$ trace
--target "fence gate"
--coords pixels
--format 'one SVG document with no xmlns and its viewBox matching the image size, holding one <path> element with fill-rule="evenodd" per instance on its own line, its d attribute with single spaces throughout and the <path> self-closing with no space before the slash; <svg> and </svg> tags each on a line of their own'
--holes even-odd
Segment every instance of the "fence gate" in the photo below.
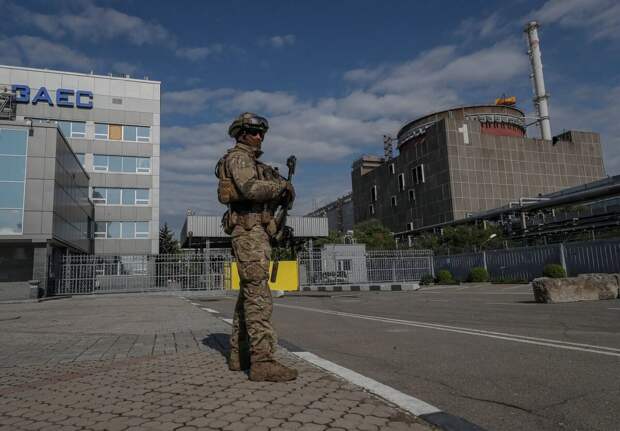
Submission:
<svg viewBox="0 0 620 431">
<path fill-rule="evenodd" d="M 433 273 L 432 252 L 428 250 L 392 250 L 370 251 L 341 248 L 332 250 L 320 250 L 316 249 L 310 252 L 306 251 L 298 255 L 300 286 L 304 286 L 316 284 L 355 284 L 374 283 L 407 282 L 419 281 L 424 275 Z"/>
<path fill-rule="evenodd" d="M 69 255 L 63 257 L 55 288 L 55 294 L 83 294 L 164 291 L 223 291 L 230 288 L 230 272 L 231 254 L 229 249 L 210 249 L 203 253 L 189 254 L 171 254 L 128 256 L 86 255 Z"/>
</svg>

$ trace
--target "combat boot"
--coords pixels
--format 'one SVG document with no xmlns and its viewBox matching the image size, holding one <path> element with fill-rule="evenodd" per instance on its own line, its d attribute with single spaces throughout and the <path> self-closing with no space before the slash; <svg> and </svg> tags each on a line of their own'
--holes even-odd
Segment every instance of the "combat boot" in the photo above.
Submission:
<svg viewBox="0 0 620 431">
<path fill-rule="evenodd" d="M 298 375 L 298 371 L 295 369 L 287 367 L 280 363 L 274 360 L 252 363 L 250 368 L 249 377 L 250 381 L 259 381 L 282 382 L 288 381 L 296 379 Z"/>
<path fill-rule="evenodd" d="M 249 355 L 244 355 L 237 352 L 231 352 L 228 359 L 228 364 L 229 370 L 234 371 L 244 371 L 250 369 L 250 359 Z"/>
</svg>

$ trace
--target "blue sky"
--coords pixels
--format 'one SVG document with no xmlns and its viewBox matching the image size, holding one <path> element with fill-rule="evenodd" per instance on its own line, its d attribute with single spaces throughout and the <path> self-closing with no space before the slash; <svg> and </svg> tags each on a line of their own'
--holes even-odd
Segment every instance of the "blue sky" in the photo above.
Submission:
<svg viewBox="0 0 620 431">
<path fill-rule="evenodd" d="M 528 112 L 533 110 L 523 26 L 530 18 L 539 20 L 542 53 L 554 134 L 566 129 L 594 130 L 602 134 L 607 173 L 620 175 L 620 3 L 615 0 L 481 1 L 314 1 L 310 2 L 182 1 L 0 1 L 0 7 L 8 18 L 0 31 L 0 63 L 104 74 L 115 71 L 162 81 L 162 132 L 161 219 L 178 231 L 187 208 L 206 214 L 218 214 L 223 211 L 216 198 L 214 163 L 233 142 L 225 135 L 229 122 L 239 113 L 248 109 L 269 117 L 272 127 L 264 143 L 264 161 L 283 164 L 288 154 L 295 154 L 299 161 L 296 183 L 298 198 L 293 213 L 304 213 L 350 190 L 350 164 L 361 155 L 382 153 L 382 134 L 395 134 L 405 122 L 436 110 L 467 104 L 487 103 L 504 94 L 517 96 L 519 106 Z M 539 132 L 533 127 L 527 132 L 534 137 Z"/>
</svg>

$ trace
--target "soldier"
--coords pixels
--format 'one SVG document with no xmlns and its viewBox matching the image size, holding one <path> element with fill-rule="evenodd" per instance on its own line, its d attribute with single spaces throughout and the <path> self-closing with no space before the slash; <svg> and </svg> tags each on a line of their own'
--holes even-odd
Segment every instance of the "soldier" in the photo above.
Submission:
<svg viewBox="0 0 620 431">
<path fill-rule="evenodd" d="M 271 321 L 272 307 L 272 298 L 268 283 L 271 250 L 270 235 L 275 235 L 275 223 L 268 204 L 288 193 L 290 198 L 294 197 L 294 189 L 270 167 L 256 160 L 262 155 L 261 144 L 269 126 L 267 120 L 252 113 L 243 113 L 229 126 L 229 135 L 236 140 L 236 145 L 217 163 L 216 174 L 219 178 L 218 199 L 229 207 L 222 220 L 224 230 L 232 236 L 232 244 L 240 279 L 240 289 L 234 313 L 232 333 L 230 339 L 231 348 L 228 365 L 231 371 L 249 370 L 249 379 L 255 381 L 272 381 L 276 382 L 292 380 L 297 377 L 297 371 L 281 364 L 274 359 L 277 340 Z"/>
</svg>

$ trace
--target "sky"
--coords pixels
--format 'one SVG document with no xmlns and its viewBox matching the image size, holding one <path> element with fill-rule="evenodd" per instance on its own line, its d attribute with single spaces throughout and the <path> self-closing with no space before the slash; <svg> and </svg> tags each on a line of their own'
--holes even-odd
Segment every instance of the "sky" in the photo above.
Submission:
<svg viewBox="0 0 620 431">
<path fill-rule="evenodd" d="M 523 27 L 530 19 L 538 20 L 546 85 L 550 96 L 551 127 L 554 134 L 570 129 L 595 131 L 601 133 L 607 175 L 620 175 L 620 4 L 617 0 L 479 1 L 349 1 L 229 1 L 47 0 L 0 0 L 5 19 L 0 30 L 0 64 L 38 67 L 96 74 L 127 73 L 137 78 L 148 77 L 162 82 L 160 220 L 178 233 L 188 208 L 199 214 L 221 214 L 224 209 L 217 201 L 214 164 L 234 143 L 227 135 L 228 124 L 241 112 L 252 111 L 269 118 L 271 128 L 263 143 L 264 161 L 283 168 L 288 155 L 295 154 L 299 163 L 294 181 L 298 196 L 292 213 L 302 215 L 351 191 L 350 164 L 364 154 L 383 154 L 383 134 L 395 135 L 405 123 L 428 113 L 457 106 L 488 103 L 505 94 L 517 96 L 518 106 L 531 115 L 533 110 L 528 56 Z M 530 127 L 527 134 L 537 136 L 537 127 Z"/>
</svg>

